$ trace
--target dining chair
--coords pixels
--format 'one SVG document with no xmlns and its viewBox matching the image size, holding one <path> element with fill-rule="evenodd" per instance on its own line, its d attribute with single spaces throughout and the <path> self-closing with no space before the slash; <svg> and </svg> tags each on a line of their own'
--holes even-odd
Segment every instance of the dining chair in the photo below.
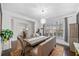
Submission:
<svg viewBox="0 0 79 59">
<path fill-rule="evenodd" d="M 21 56 L 22 54 L 22 48 L 21 44 L 19 40 L 15 41 L 12 47 L 11 51 L 10 55 L 11 53 L 11 56 Z"/>
<path fill-rule="evenodd" d="M 29 55 L 30 53 L 30 49 L 31 51 L 32 47 L 29 43 L 30 42 L 24 41 L 24 39 L 20 36 L 19 36 L 16 38 L 20 41 L 22 48 L 22 55 L 24 56 L 25 55 Z M 29 53 L 28 54 L 28 52 L 29 52 Z"/>
</svg>

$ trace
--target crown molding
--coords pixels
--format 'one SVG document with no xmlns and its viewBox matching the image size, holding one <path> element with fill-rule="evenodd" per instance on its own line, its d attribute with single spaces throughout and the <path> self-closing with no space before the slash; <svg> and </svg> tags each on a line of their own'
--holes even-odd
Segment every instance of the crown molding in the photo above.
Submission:
<svg viewBox="0 0 79 59">
<path fill-rule="evenodd" d="M 8 14 L 12 17 L 14 17 L 24 19 L 29 21 L 36 22 L 36 20 L 31 18 L 29 18 L 25 16 L 14 12 L 7 10 L 2 10 L 3 15 L 4 14 Z"/>
</svg>

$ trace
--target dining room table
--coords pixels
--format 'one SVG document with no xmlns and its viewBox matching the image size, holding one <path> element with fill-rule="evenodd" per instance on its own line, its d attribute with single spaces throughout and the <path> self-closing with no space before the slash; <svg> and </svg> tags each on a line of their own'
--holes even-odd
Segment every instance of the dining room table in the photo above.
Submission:
<svg viewBox="0 0 79 59">
<path fill-rule="evenodd" d="M 40 37 L 36 37 L 29 39 L 25 39 L 23 40 L 27 42 L 32 46 L 34 46 L 48 39 L 50 37 L 44 36 L 38 36 Z"/>
</svg>

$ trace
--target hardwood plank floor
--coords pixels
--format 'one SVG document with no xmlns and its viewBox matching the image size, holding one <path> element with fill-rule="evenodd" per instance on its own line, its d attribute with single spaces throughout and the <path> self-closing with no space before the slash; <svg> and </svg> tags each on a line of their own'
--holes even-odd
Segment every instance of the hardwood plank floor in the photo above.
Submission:
<svg viewBox="0 0 79 59">
<path fill-rule="evenodd" d="M 74 56 L 76 54 L 70 51 L 69 47 L 57 44 L 56 46 L 52 51 L 50 55 L 51 56 Z"/>
<path fill-rule="evenodd" d="M 50 55 L 51 56 L 63 56 L 64 48 L 62 46 L 58 45 L 56 45 L 56 46 L 52 51 Z"/>
<path fill-rule="evenodd" d="M 75 53 L 71 52 L 69 48 L 69 47 L 58 44 L 57 44 L 55 48 L 51 51 L 50 56 L 75 56 Z M 10 56 L 10 51 L 11 53 L 10 49 L 3 52 L 5 53 L 2 53 L 2 56 Z"/>
</svg>

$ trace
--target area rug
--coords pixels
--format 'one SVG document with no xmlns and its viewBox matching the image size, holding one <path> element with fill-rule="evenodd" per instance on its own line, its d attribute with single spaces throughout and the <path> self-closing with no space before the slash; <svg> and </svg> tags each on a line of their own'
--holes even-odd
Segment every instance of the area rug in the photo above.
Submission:
<svg viewBox="0 0 79 59">
<path fill-rule="evenodd" d="M 50 57 L 51 56 L 63 56 L 64 51 L 64 47 L 60 45 L 56 45 L 56 46 L 51 53 Z"/>
</svg>

